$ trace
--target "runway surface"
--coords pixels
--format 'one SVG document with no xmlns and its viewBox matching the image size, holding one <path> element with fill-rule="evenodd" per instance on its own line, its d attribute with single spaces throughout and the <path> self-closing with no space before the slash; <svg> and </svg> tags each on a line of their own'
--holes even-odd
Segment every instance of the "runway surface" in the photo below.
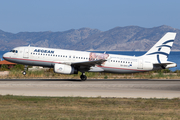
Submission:
<svg viewBox="0 0 180 120">
<path fill-rule="evenodd" d="M 6 94 L 12 95 L 33 96 L 68 96 L 95 97 L 105 97 L 138 98 L 180 98 L 180 80 L 151 80 L 145 79 L 141 80 L 135 79 L 119 79 L 113 80 L 95 79 L 84 81 L 83 82 L 78 80 L 72 79 L 0 79 L 0 95 L 8 95 Z"/>
</svg>

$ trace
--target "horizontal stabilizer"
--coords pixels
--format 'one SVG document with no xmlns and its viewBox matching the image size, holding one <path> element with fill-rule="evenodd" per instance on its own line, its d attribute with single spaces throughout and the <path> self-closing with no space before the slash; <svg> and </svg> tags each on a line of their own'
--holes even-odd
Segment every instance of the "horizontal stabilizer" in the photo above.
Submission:
<svg viewBox="0 0 180 120">
<path fill-rule="evenodd" d="M 177 64 L 173 62 L 167 61 L 166 62 L 156 63 L 152 64 L 156 67 L 162 67 L 164 69 L 175 67 L 177 67 Z"/>
</svg>

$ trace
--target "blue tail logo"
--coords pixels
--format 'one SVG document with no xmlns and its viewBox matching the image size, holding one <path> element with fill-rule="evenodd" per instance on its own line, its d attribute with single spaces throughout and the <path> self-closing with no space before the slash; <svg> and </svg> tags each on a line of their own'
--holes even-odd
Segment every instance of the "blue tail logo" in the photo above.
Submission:
<svg viewBox="0 0 180 120">
<path fill-rule="evenodd" d="M 161 51 L 162 47 L 167 47 L 171 49 L 172 47 L 168 45 L 166 45 L 167 43 L 174 42 L 174 40 L 169 40 L 163 43 L 162 44 L 162 45 L 156 47 L 160 47 L 159 48 L 157 52 L 150 53 L 146 55 L 150 55 L 157 54 L 157 60 L 160 64 L 161 62 L 159 56 L 160 54 L 164 55 L 168 57 L 170 55 L 168 53 L 162 52 Z"/>
</svg>

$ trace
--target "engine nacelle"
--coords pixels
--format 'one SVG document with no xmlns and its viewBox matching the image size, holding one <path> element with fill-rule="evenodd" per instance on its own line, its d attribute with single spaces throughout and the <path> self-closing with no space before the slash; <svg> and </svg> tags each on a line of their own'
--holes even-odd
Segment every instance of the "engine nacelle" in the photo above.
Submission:
<svg viewBox="0 0 180 120">
<path fill-rule="evenodd" d="M 54 67 L 54 71 L 55 73 L 66 74 L 77 74 L 78 72 L 75 68 L 69 65 L 61 64 L 55 64 Z"/>
</svg>

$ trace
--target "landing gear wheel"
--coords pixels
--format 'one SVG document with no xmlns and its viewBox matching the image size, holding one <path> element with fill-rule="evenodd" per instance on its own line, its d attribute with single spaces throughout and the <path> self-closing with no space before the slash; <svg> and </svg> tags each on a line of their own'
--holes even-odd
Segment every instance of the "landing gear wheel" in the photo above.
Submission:
<svg viewBox="0 0 180 120">
<path fill-rule="evenodd" d="M 25 75 L 26 75 L 26 71 L 23 71 L 22 74 Z"/>
<path fill-rule="evenodd" d="M 83 75 L 80 76 L 80 77 L 82 81 L 83 81 L 87 80 L 87 76 Z"/>
<path fill-rule="evenodd" d="M 21 73 L 24 75 L 26 75 L 26 73 L 28 66 L 26 64 L 24 67 L 24 71 Z"/>
</svg>

